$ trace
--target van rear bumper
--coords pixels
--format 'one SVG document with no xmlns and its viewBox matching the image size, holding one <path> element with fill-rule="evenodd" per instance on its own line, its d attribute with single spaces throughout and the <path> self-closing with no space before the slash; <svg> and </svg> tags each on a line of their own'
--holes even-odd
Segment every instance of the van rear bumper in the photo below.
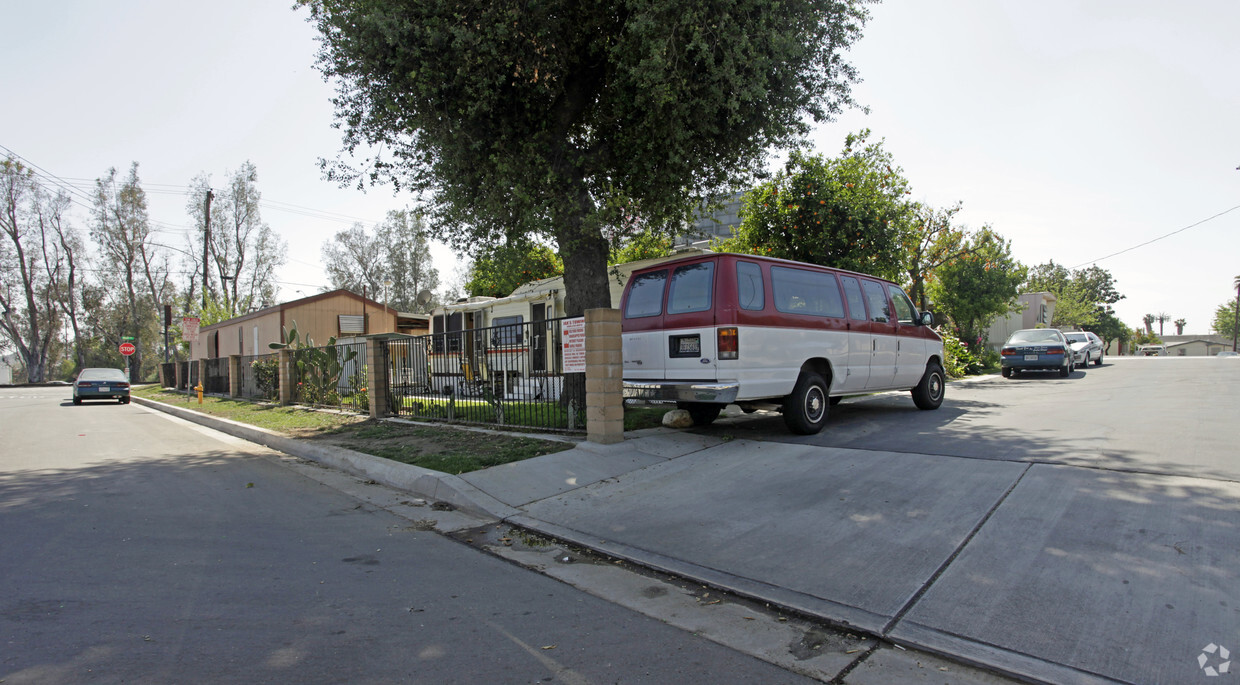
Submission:
<svg viewBox="0 0 1240 685">
<path fill-rule="evenodd" d="M 720 383 L 685 381 L 634 381 L 624 380 L 623 385 L 623 398 L 630 399 L 694 402 L 705 402 L 726 404 L 734 402 L 738 394 L 739 383 Z"/>
</svg>

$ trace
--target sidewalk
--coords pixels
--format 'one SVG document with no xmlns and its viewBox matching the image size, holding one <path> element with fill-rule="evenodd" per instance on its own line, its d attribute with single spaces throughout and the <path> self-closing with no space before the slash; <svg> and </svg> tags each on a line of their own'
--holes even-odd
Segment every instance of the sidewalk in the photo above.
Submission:
<svg viewBox="0 0 1240 685">
<path fill-rule="evenodd" d="M 1057 683 L 1187 683 L 1231 667 L 1221 650 L 1240 645 L 1240 599 L 1234 596 L 1240 560 L 1240 483 L 1042 464 L 748 441 L 653 429 L 613 446 L 580 443 L 575 449 L 456 477 L 292 440 L 249 427 L 195 415 L 184 417 L 284 452 L 335 466 L 481 516 L 498 519 L 616 557 L 796 611 L 905 646 L 941 654 L 1023 679 Z"/>
</svg>

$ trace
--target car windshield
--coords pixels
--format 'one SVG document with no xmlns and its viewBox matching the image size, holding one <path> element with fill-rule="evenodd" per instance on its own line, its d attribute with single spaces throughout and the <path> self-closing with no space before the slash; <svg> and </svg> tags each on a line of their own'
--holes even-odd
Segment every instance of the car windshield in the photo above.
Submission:
<svg viewBox="0 0 1240 685">
<path fill-rule="evenodd" d="M 1062 343 L 1056 331 L 1048 329 L 1032 329 L 1018 331 L 1013 334 L 1007 343 L 1012 344 L 1041 343 Z"/>
<path fill-rule="evenodd" d="M 102 368 L 89 368 L 84 370 L 79 374 L 78 381 L 84 380 L 95 381 L 103 380 L 114 381 L 126 381 L 124 373 L 118 369 Z"/>
<path fill-rule="evenodd" d="M 1086 335 L 1079 333 L 1066 333 L 1065 336 L 1069 342 L 1088 342 L 1088 339 Z"/>
</svg>

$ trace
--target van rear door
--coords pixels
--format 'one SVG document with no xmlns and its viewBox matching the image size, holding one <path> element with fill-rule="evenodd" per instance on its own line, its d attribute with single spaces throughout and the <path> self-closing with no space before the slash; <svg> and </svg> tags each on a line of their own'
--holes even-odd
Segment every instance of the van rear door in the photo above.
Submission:
<svg viewBox="0 0 1240 685">
<path fill-rule="evenodd" d="M 666 378 L 676 380 L 716 380 L 717 364 L 714 302 L 715 260 L 679 265 L 672 270 L 667 287 L 667 299 L 663 317 L 663 327 L 665 334 Z"/>
<path fill-rule="evenodd" d="M 624 331 L 622 338 L 623 364 L 623 378 L 637 380 L 661 380 L 665 378 L 666 358 L 662 321 L 668 270 L 661 269 L 632 275 L 625 294 L 623 303 Z"/>
</svg>

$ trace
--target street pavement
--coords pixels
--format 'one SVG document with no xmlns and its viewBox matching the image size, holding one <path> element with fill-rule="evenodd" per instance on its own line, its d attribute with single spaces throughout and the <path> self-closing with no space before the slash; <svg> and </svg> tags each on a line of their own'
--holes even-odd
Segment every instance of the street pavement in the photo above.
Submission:
<svg viewBox="0 0 1240 685">
<path fill-rule="evenodd" d="M 950 385 L 946 404 L 938 411 L 918 412 L 905 393 L 851 399 L 833 409 L 832 423 L 821 436 L 793 437 L 773 428 L 779 416 L 733 415 L 696 432 L 649 430 L 609 447 L 582 442 L 573 450 L 456 477 L 386 464 L 354 454 L 300 454 L 597 551 L 818 618 L 898 645 L 939 654 L 1021 679 L 1053 683 L 1208 683 L 1230 674 L 1230 650 L 1240 648 L 1240 468 L 1235 459 L 1234 425 L 1240 400 L 1240 363 L 1211 359 L 1113 359 L 1067 378 L 987 379 Z M 272 441 L 266 443 L 293 454 L 303 446 Z"/>
</svg>

